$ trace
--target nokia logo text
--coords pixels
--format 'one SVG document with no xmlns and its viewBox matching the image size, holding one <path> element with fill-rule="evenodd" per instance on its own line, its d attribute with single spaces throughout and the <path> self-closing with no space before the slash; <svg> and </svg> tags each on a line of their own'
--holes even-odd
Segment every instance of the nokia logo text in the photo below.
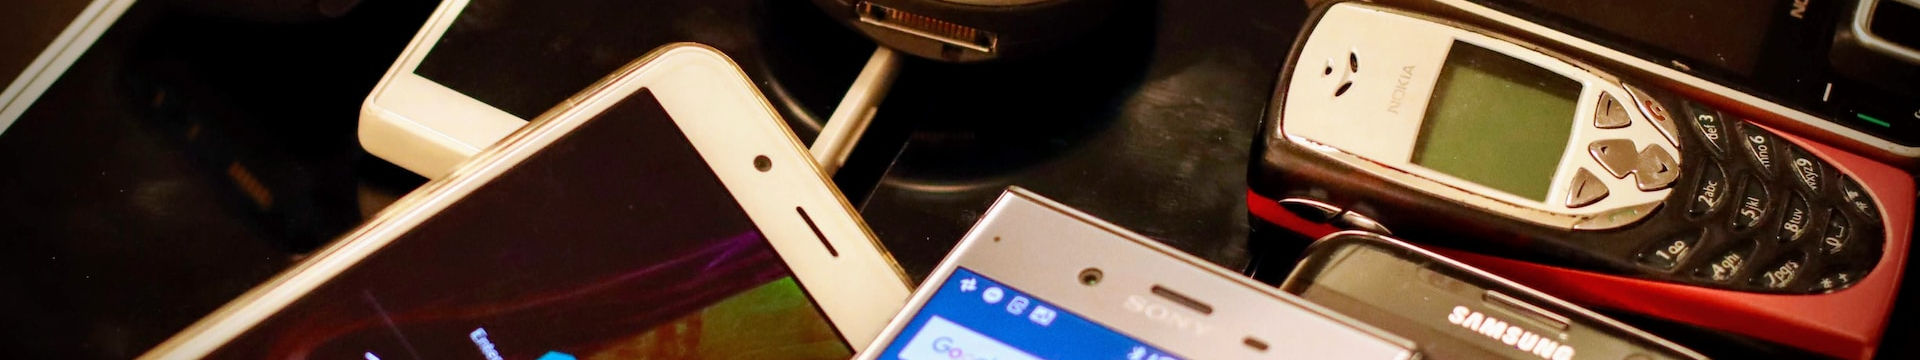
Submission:
<svg viewBox="0 0 1920 360">
<path fill-rule="evenodd" d="M 1388 103 L 1387 112 L 1395 114 L 1399 114 L 1399 110 L 1407 93 L 1408 87 L 1412 81 L 1414 66 L 1405 66 L 1397 77 L 1395 86 L 1392 89 Z"/>
<path fill-rule="evenodd" d="M 1195 335 L 1204 335 L 1211 330 L 1210 326 L 1201 321 L 1201 315 L 1194 314 L 1186 311 L 1176 309 L 1177 306 L 1153 301 L 1137 295 L 1129 295 L 1122 306 L 1130 312 L 1138 313 L 1157 323 L 1173 327 L 1181 331 Z"/>
<path fill-rule="evenodd" d="M 1574 356 L 1575 350 L 1571 345 L 1565 345 L 1513 324 L 1476 311 L 1472 311 L 1464 306 L 1455 306 L 1447 317 L 1448 323 L 1460 326 L 1468 330 L 1515 349 L 1535 355 L 1542 359 L 1555 360 L 1569 360 Z"/>
</svg>

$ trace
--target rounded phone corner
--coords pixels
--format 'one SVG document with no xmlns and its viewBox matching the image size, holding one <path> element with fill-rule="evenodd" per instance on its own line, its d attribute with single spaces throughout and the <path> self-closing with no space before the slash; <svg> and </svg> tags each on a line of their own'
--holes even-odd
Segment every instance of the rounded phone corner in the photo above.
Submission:
<svg viewBox="0 0 1920 360">
<path fill-rule="evenodd" d="M 400 115 L 378 107 L 370 102 L 362 108 L 357 131 L 357 138 L 362 148 L 368 153 L 429 179 L 438 179 L 450 173 L 454 167 L 477 153 L 477 149 L 455 140 L 436 130 L 414 122 Z"/>
</svg>

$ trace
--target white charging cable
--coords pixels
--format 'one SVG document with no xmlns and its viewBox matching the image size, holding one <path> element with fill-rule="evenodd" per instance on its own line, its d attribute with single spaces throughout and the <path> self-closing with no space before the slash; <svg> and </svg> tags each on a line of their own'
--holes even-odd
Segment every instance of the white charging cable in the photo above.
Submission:
<svg viewBox="0 0 1920 360">
<path fill-rule="evenodd" d="M 894 51 L 885 47 L 878 47 L 827 120 L 809 150 L 823 173 L 831 177 L 841 168 L 876 114 L 878 108 L 897 76 L 900 60 Z"/>
</svg>

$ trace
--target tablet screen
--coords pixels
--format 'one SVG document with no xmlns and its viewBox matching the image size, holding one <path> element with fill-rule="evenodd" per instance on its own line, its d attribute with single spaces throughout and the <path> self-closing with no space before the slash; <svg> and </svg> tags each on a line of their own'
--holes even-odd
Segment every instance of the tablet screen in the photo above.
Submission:
<svg viewBox="0 0 1920 360">
<path fill-rule="evenodd" d="M 1121 359 L 1130 360 L 1176 360 L 1180 358 L 1035 296 L 963 268 L 957 268 L 878 358 L 912 360 L 981 359 L 1016 360 Z"/>
<path fill-rule="evenodd" d="M 533 359 L 554 360 L 603 358 L 702 359 L 844 359 L 853 354 L 769 244 L 649 91 L 643 89 L 447 207 L 215 352 L 216 358 L 413 359 Z"/>
</svg>

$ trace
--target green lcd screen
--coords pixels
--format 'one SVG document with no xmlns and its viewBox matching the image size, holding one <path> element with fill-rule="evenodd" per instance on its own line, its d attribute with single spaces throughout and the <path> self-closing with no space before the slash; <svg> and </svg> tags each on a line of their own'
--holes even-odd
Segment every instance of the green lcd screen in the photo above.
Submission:
<svg viewBox="0 0 1920 360">
<path fill-rule="evenodd" d="M 1570 137 L 1577 98 L 1582 86 L 1579 82 L 1532 64 L 1474 45 L 1455 40 L 1441 70 L 1412 154 L 1412 163 L 1501 191 L 1538 201 L 1545 201 L 1554 175 Z"/>
</svg>

